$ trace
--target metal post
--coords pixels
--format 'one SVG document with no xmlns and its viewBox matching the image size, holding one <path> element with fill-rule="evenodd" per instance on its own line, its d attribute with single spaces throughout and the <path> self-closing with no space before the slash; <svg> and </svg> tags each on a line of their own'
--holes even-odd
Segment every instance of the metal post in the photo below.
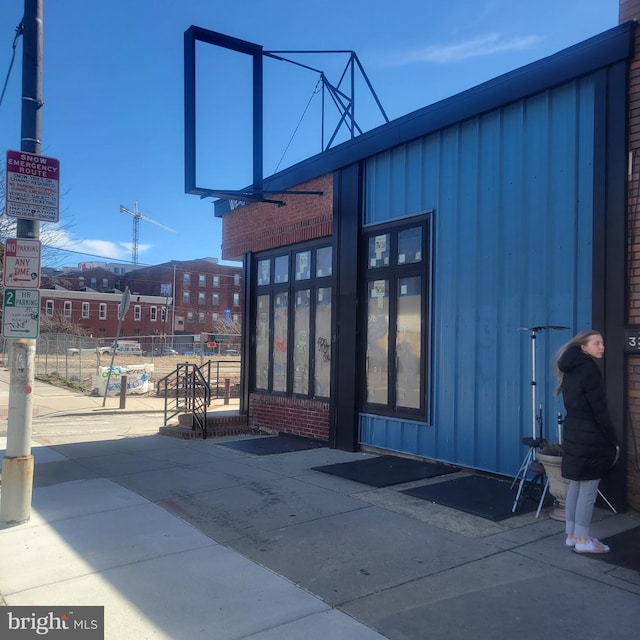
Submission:
<svg viewBox="0 0 640 640">
<path fill-rule="evenodd" d="M 532 371 L 531 378 L 532 400 L 532 404 L 531 408 L 532 414 L 532 437 L 535 441 L 537 437 L 536 430 L 536 403 L 537 399 L 536 388 L 536 329 L 534 328 L 531 332 L 531 363 Z"/>
<path fill-rule="evenodd" d="M 30 520 L 33 484 L 34 460 L 31 453 L 33 388 L 34 380 L 36 339 L 13 339 L 10 351 L 10 379 L 7 442 L 6 454 L 2 462 L 2 498 L 0 502 L 0 522 L 18 524 Z M 21 136 L 21 151 L 37 154 L 41 154 L 41 127 L 43 48 L 43 0 L 24 0 Z M 17 238 L 39 238 L 40 226 L 38 221 L 17 218 Z"/>
<path fill-rule="evenodd" d="M 126 409 L 126 395 L 127 391 L 128 379 L 127 375 L 122 375 L 121 378 L 120 398 L 119 407 L 121 409 Z"/>
<path fill-rule="evenodd" d="M 177 263 L 173 262 L 173 273 L 172 296 L 172 310 L 171 333 L 171 347 L 175 349 L 175 343 L 174 345 L 175 337 L 175 309 L 176 287 L 176 264 Z"/>
<path fill-rule="evenodd" d="M 110 381 L 112 375 L 115 356 L 118 348 L 122 322 L 124 319 L 128 310 L 130 302 L 130 292 L 128 286 L 126 286 L 121 300 L 115 339 L 111 351 L 111 359 L 109 369 L 108 369 L 102 406 L 105 407 Z"/>
</svg>

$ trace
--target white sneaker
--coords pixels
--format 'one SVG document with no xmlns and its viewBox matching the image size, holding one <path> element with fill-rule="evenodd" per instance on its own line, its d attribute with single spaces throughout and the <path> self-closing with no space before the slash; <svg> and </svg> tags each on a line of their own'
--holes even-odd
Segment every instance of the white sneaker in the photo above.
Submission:
<svg viewBox="0 0 640 640">
<path fill-rule="evenodd" d="M 584 543 L 576 542 L 574 549 L 575 553 L 606 553 L 610 551 L 609 546 L 594 538 L 589 538 Z"/>
<path fill-rule="evenodd" d="M 567 536 L 565 540 L 564 545 L 566 547 L 573 548 L 576 546 L 577 540 L 575 537 L 571 537 Z"/>
</svg>

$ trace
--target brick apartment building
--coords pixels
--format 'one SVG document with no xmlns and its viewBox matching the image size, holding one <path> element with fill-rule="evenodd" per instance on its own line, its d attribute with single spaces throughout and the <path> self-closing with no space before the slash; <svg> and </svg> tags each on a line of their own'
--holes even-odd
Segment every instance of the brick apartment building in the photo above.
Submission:
<svg viewBox="0 0 640 640">
<path fill-rule="evenodd" d="M 173 297 L 174 301 L 170 311 L 171 317 L 170 326 L 175 334 L 225 333 L 230 327 L 240 328 L 242 320 L 242 268 L 226 265 L 221 265 L 214 259 L 200 259 L 189 261 L 172 261 L 149 267 L 137 269 L 127 274 L 124 280 L 133 295 L 145 295 Z"/>
<path fill-rule="evenodd" d="M 128 287 L 131 294 L 130 308 L 121 324 L 120 337 L 136 338 L 146 347 L 159 336 L 171 344 L 178 342 L 185 348 L 200 340 L 202 335 L 238 334 L 242 319 L 242 268 L 218 264 L 217 259 L 198 259 L 189 261 L 174 261 L 121 273 L 116 273 L 99 266 L 57 273 L 45 270 L 41 284 L 41 310 L 43 319 L 63 318 L 84 329 L 86 335 L 107 342 L 116 337 L 119 307 L 124 289 Z"/>
</svg>

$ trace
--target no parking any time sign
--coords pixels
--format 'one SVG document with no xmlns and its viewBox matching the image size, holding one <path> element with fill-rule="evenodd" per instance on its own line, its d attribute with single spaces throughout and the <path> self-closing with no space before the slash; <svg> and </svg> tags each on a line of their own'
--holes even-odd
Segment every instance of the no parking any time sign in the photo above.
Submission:
<svg viewBox="0 0 640 640">
<path fill-rule="evenodd" d="M 33 288 L 37 289 L 40 285 L 40 278 L 41 242 L 37 240 L 20 238 L 7 238 L 5 249 L 4 274 L 3 278 L 5 287 Z"/>
</svg>

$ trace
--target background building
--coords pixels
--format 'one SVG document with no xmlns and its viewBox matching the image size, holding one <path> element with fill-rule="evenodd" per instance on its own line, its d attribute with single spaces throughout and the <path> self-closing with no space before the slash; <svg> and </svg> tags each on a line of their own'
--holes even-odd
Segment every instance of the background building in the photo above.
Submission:
<svg viewBox="0 0 640 640">
<path fill-rule="evenodd" d="M 120 336 L 139 339 L 144 348 L 161 338 L 169 344 L 180 346 L 182 350 L 194 347 L 194 343 L 216 339 L 225 343 L 228 348 L 239 349 L 239 336 L 242 319 L 242 268 L 219 264 L 216 259 L 207 258 L 189 261 L 172 261 L 158 265 L 137 269 L 121 275 L 100 267 L 43 275 L 41 286 L 42 314 L 44 319 L 62 318 L 83 329 L 86 334 L 102 340 L 110 340 L 116 336 L 118 309 L 126 286 L 132 295 L 130 309 L 122 323 Z"/>
</svg>

